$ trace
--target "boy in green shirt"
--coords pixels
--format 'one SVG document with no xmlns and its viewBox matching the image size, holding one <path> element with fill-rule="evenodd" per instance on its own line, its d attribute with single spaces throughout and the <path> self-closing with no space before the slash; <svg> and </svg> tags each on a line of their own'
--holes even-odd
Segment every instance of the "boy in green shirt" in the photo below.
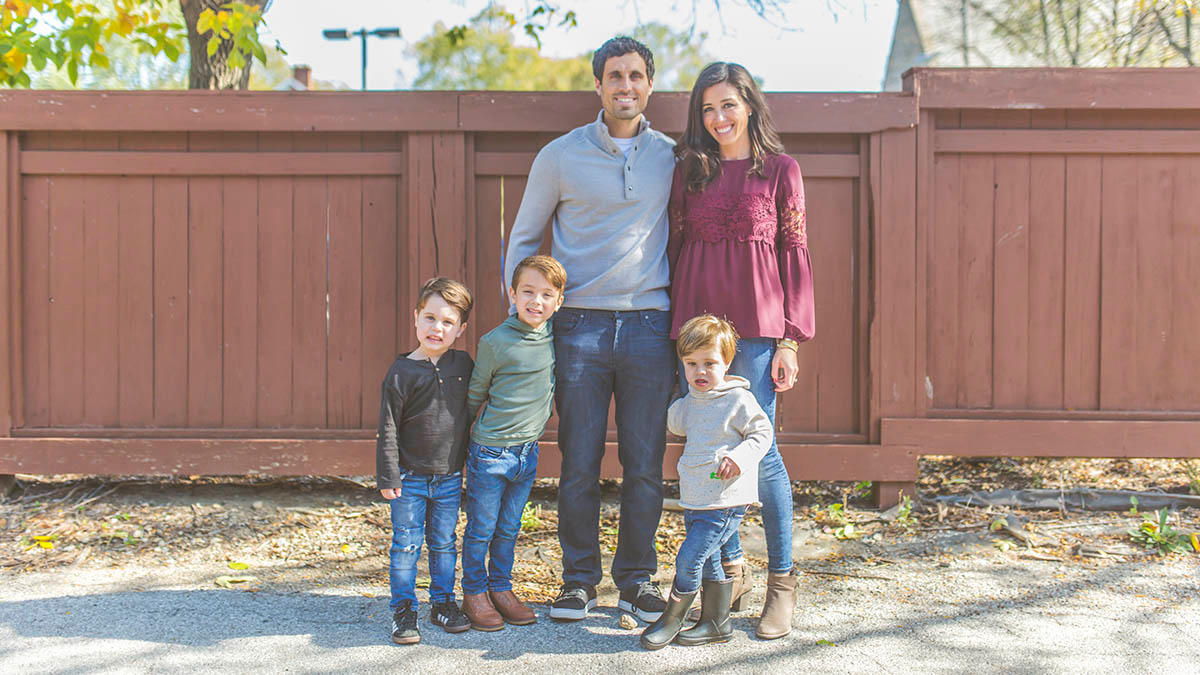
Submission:
<svg viewBox="0 0 1200 675">
<path fill-rule="evenodd" d="M 513 272 L 508 296 L 517 313 L 481 338 L 467 396 L 470 416 L 484 408 L 472 430 L 467 459 L 468 480 L 466 494 L 467 522 L 462 545 L 463 610 L 475 630 L 498 631 L 508 624 L 525 625 L 536 622 L 536 614 L 513 594 L 511 577 L 516 538 L 537 467 L 538 441 L 551 414 L 554 384 L 554 355 L 550 319 L 563 303 L 567 272 L 553 257 L 537 255 L 522 259 Z"/>
</svg>

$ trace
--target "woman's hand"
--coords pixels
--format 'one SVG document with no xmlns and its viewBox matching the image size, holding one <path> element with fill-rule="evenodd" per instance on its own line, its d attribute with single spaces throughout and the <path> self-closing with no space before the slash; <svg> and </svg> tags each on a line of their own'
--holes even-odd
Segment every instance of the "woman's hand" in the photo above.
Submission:
<svg viewBox="0 0 1200 675">
<path fill-rule="evenodd" d="M 777 348 L 772 362 L 771 371 L 776 393 L 789 391 L 796 382 L 798 371 L 797 355 L 795 350 L 786 348 Z"/>
<path fill-rule="evenodd" d="M 380 490 L 381 496 L 385 499 L 390 501 L 399 497 L 400 495 L 400 489 L 385 488 Z"/>
</svg>

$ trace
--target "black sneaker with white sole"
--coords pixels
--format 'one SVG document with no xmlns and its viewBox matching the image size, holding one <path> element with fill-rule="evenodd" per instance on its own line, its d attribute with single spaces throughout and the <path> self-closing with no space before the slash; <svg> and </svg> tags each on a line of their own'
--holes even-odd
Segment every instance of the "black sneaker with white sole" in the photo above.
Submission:
<svg viewBox="0 0 1200 675">
<path fill-rule="evenodd" d="M 562 621 L 571 621 L 584 619 L 590 610 L 596 608 L 597 596 L 595 587 L 577 583 L 567 583 L 562 586 L 550 609 L 549 614 L 552 619 Z"/>
<path fill-rule="evenodd" d="M 666 607 L 666 603 L 656 583 L 647 581 L 620 592 L 618 608 L 623 611 L 634 615 L 645 622 L 653 622 L 659 619 Z"/>
<path fill-rule="evenodd" d="M 406 601 L 394 611 L 391 634 L 393 643 L 400 644 L 415 644 L 420 642 L 420 634 L 417 624 L 417 613 L 411 601 Z"/>
<path fill-rule="evenodd" d="M 470 621 L 453 600 L 442 603 L 433 603 L 430 612 L 430 622 L 441 627 L 448 633 L 460 633 L 470 629 Z"/>
</svg>

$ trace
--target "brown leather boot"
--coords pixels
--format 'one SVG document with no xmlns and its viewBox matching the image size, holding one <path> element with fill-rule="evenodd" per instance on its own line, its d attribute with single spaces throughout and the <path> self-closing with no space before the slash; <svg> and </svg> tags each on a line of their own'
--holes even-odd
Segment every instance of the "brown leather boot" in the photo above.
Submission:
<svg viewBox="0 0 1200 675">
<path fill-rule="evenodd" d="M 784 574 L 768 573 L 767 591 L 761 618 L 755 633 L 760 639 L 775 639 L 783 637 L 790 633 L 792 626 L 792 619 L 795 602 L 796 577 L 789 573 Z"/>
<path fill-rule="evenodd" d="M 503 619 L 493 606 L 487 592 L 476 594 L 464 594 L 462 608 L 472 627 L 477 630 L 489 632 L 503 629 L 505 625 Z"/>
<path fill-rule="evenodd" d="M 506 622 L 513 625 L 528 625 L 536 622 L 536 615 L 533 610 L 524 604 L 510 589 L 506 591 L 489 591 L 488 594 L 493 605 Z"/>
<path fill-rule="evenodd" d="M 749 600 L 748 594 L 754 583 L 746 576 L 744 562 L 729 563 L 721 562 L 726 578 L 732 580 L 732 590 L 731 611 L 742 611 L 745 607 Z M 700 620 L 700 607 L 694 607 L 689 613 L 687 618 L 692 621 Z"/>
</svg>

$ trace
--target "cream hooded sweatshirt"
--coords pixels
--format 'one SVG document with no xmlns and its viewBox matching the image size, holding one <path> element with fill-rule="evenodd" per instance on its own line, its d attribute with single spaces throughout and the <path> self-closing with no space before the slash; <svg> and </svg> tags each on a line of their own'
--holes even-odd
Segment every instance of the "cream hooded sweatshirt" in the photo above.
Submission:
<svg viewBox="0 0 1200 675">
<path fill-rule="evenodd" d="M 758 466 L 771 444 L 773 437 L 772 425 L 750 391 L 748 380 L 737 376 L 729 376 L 724 383 L 707 392 L 690 391 L 688 395 L 674 402 L 669 408 L 667 424 L 669 433 L 687 437 L 684 451 L 677 465 L 680 478 L 680 506 L 686 509 L 701 510 L 728 508 L 757 502 Z M 737 464 L 742 473 L 727 481 L 711 477 L 723 457 L 728 457 Z"/>
</svg>

